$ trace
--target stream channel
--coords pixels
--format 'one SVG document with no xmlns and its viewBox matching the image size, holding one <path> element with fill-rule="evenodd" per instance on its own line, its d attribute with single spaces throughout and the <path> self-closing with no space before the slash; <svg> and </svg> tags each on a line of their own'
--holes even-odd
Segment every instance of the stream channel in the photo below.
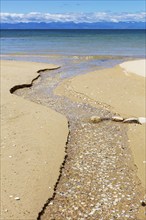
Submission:
<svg viewBox="0 0 146 220">
<path fill-rule="evenodd" d="M 98 124 L 91 123 L 88 119 L 95 114 L 101 117 L 110 117 L 116 114 L 110 111 L 97 101 L 89 100 L 81 94 L 76 94 L 80 100 L 77 102 L 72 101 L 66 97 L 54 95 L 54 89 L 65 79 L 94 70 L 111 67 L 127 60 L 127 57 L 110 57 L 94 59 L 90 57 L 79 57 L 66 57 L 55 60 L 54 58 L 50 59 L 40 57 L 39 61 L 43 62 L 54 63 L 61 66 L 61 68 L 42 73 L 39 79 L 35 81 L 32 87 L 18 90 L 14 93 L 32 101 L 48 107 L 66 116 L 68 120 L 70 133 L 66 147 L 66 156 L 60 170 L 60 175 L 54 188 L 54 193 L 52 198 L 48 198 L 48 200 L 38 215 L 38 220 L 82 220 L 86 219 L 101 220 L 113 220 L 118 219 L 122 220 L 137 219 L 137 213 L 140 206 L 140 201 L 142 194 L 140 186 L 140 182 L 136 174 L 136 170 L 128 143 L 127 130 L 128 128 L 126 124 L 109 121 L 104 121 Z M 36 57 L 25 57 L 25 60 L 34 61 L 38 61 L 38 58 Z"/>
</svg>

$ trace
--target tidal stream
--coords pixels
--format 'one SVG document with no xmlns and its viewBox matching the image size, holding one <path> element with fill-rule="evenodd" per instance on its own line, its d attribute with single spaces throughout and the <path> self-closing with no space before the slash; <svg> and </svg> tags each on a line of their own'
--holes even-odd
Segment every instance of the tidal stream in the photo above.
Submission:
<svg viewBox="0 0 146 220">
<path fill-rule="evenodd" d="M 66 78 L 72 77 L 79 74 L 83 74 L 91 70 L 99 69 L 105 67 L 110 67 L 125 60 L 123 59 L 114 59 L 100 60 L 92 62 L 84 60 L 73 59 L 68 62 L 66 58 L 60 69 L 43 72 L 39 79 L 35 81 L 32 87 L 18 90 L 14 93 L 24 98 L 48 107 L 66 116 L 69 122 L 69 126 L 70 132 L 66 149 L 66 156 L 63 166 L 60 171 L 60 177 L 55 187 L 53 197 L 48 200 L 38 215 L 38 220 L 93 220 L 113 220 L 118 219 L 122 220 L 137 219 L 137 213 L 141 205 L 140 200 L 143 194 L 139 180 L 136 174 L 136 170 L 128 143 L 127 130 L 127 125 L 119 122 L 105 121 L 95 124 L 90 122 L 89 118 L 94 115 L 101 117 L 110 117 L 116 114 L 110 111 L 97 101 L 91 100 L 80 94 L 73 94 L 78 97 L 78 102 L 73 101 L 66 97 L 60 96 L 54 94 L 54 89 Z"/>
</svg>

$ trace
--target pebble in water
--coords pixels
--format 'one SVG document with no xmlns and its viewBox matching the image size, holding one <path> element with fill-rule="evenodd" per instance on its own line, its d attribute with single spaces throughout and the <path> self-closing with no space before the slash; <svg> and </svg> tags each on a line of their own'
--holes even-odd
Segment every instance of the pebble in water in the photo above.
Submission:
<svg viewBox="0 0 146 220">
<path fill-rule="evenodd" d="M 17 201 L 21 199 L 18 197 L 13 198 Z"/>
<path fill-rule="evenodd" d="M 97 123 L 102 121 L 103 120 L 99 117 L 97 116 L 93 116 L 89 119 L 94 123 Z"/>
<path fill-rule="evenodd" d="M 112 119 L 114 121 L 120 122 L 124 120 L 124 118 L 119 116 L 113 116 Z"/>
<path fill-rule="evenodd" d="M 139 117 L 138 120 L 140 124 L 142 124 L 146 123 L 146 118 L 144 117 Z"/>
<path fill-rule="evenodd" d="M 139 118 L 128 118 L 126 119 L 122 122 L 127 123 L 138 123 L 139 124 L 140 123 L 138 119 Z"/>
</svg>

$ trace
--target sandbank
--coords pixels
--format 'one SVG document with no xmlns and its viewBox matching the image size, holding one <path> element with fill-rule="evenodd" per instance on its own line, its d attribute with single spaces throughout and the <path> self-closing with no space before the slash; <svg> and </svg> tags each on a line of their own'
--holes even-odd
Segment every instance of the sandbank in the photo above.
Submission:
<svg viewBox="0 0 146 220">
<path fill-rule="evenodd" d="M 55 66 L 42 63 L 35 63 L 12 61 L 1 61 L 1 142 L 1 219 L 12 220 L 28 219 L 32 220 L 36 219 L 43 206 L 46 202 L 48 198 L 52 196 L 53 192 L 53 188 L 56 183 L 59 173 L 60 167 L 64 159 L 65 149 L 68 133 L 68 123 L 66 118 L 62 115 L 48 108 L 24 99 L 15 95 L 10 93 L 10 89 L 16 85 L 30 84 L 32 80 L 38 76 L 37 70 L 44 69 L 55 68 Z"/>
<path fill-rule="evenodd" d="M 56 88 L 55 93 L 59 95 L 64 95 L 75 101 L 80 101 L 77 95 L 85 97 L 85 100 L 91 100 L 94 104 L 96 101 L 105 107 L 113 112 L 113 114 L 117 114 L 123 117 L 146 117 L 145 112 L 145 105 L 146 107 L 145 98 L 145 78 L 143 77 L 145 72 L 145 60 L 136 60 L 127 62 L 109 69 L 100 70 L 82 75 L 77 76 L 68 80 L 66 80 Z M 145 164 L 146 158 L 145 131 L 145 124 L 139 125 L 132 125 L 127 125 L 129 129 L 128 134 L 129 139 L 129 143 L 134 159 L 134 161 L 138 169 L 137 174 L 143 186 L 146 187 L 145 178 Z"/>
<path fill-rule="evenodd" d="M 125 70 L 126 73 L 130 72 L 128 73 L 133 73 L 138 75 L 141 76 L 146 77 L 146 60 L 144 59 L 142 60 L 138 60 L 125 62 L 119 65 Z"/>
</svg>

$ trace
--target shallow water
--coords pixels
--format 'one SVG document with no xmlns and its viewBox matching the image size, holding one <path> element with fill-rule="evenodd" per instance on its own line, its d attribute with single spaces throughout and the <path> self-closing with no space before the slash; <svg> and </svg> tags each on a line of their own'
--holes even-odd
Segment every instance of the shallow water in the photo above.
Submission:
<svg viewBox="0 0 146 220">
<path fill-rule="evenodd" d="M 102 55 L 131 56 L 135 57 L 137 56 L 142 57 L 146 57 L 145 48 L 145 40 L 146 34 L 145 30 L 1 30 L 1 54 L 14 54 L 19 53 L 27 54 L 25 53 L 34 54 L 58 54 L 67 56 L 72 55 Z"/>
<path fill-rule="evenodd" d="M 55 75 L 58 74 L 58 75 L 61 79 L 63 78 L 67 78 L 75 76 L 79 74 L 85 74 L 85 73 L 94 71 L 100 69 L 106 68 L 110 68 L 121 63 L 130 60 L 138 59 L 137 58 L 124 56 L 83 56 L 79 55 L 75 56 L 53 55 L 42 55 L 44 56 L 36 55 L 1 55 L 1 59 L 6 60 L 26 61 L 31 62 L 39 62 L 51 64 L 54 64 L 61 67 L 56 73 L 55 71 Z"/>
<path fill-rule="evenodd" d="M 67 156 L 62 169 L 59 181 L 57 182 L 53 197 L 49 199 L 46 208 L 40 211 L 38 219 L 47 220 L 63 220 L 76 219 L 80 220 L 87 219 L 113 220 L 116 219 L 123 220 L 136 219 L 138 209 L 141 205 L 140 202 L 143 194 L 140 183 L 136 175 L 136 171 L 128 144 L 127 139 L 127 125 L 109 121 L 105 121 L 98 124 L 91 123 L 89 119 L 93 115 L 97 115 L 101 117 L 111 117 L 115 113 L 109 111 L 107 107 L 97 101 L 91 100 L 83 95 L 76 93 L 72 94 L 79 102 L 72 101 L 66 97 L 54 95 L 54 90 L 65 78 L 69 78 L 77 75 L 104 68 L 108 68 L 128 60 L 145 57 L 145 30 L 44 30 L 2 30 L 1 35 L 1 59 L 51 63 L 61 67 L 60 69 L 43 73 L 31 88 L 27 88 L 15 91 L 15 94 L 19 95 L 25 98 L 53 109 L 58 112 L 65 115 L 69 122 L 70 133 L 66 147 Z"/>
</svg>

